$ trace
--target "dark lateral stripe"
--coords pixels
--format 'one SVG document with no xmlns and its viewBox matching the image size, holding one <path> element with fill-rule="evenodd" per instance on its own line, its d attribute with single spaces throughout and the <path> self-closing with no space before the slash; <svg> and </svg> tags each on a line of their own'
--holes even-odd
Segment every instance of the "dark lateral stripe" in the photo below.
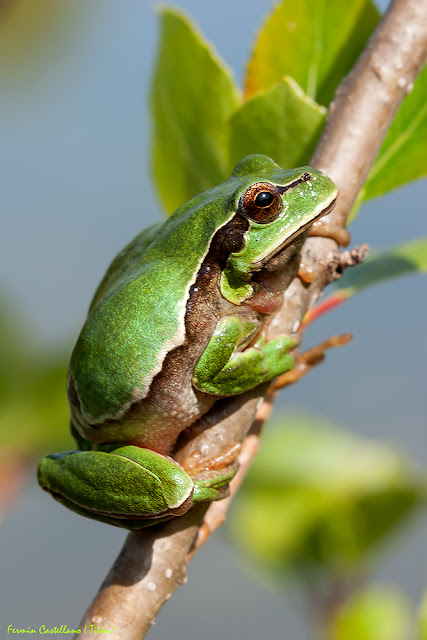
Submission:
<svg viewBox="0 0 427 640">
<path fill-rule="evenodd" d="M 295 187 L 304 182 L 310 181 L 312 176 L 308 173 L 304 173 L 300 178 L 285 186 L 278 186 L 276 187 L 279 193 L 282 194 L 286 192 L 286 191 Z"/>
</svg>

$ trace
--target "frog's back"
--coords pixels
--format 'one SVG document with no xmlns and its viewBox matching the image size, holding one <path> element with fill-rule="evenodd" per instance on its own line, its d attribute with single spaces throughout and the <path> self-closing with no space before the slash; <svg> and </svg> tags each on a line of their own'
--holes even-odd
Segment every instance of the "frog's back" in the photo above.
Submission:
<svg viewBox="0 0 427 640">
<path fill-rule="evenodd" d="M 184 342 L 186 302 L 192 285 L 209 247 L 209 241 L 218 227 L 227 222 L 233 212 L 227 204 L 230 199 L 230 189 L 216 188 L 215 198 L 210 191 L 202 194 L 182 207 L 162 225 L 154 225 L 137 236 L 115 259 L 97 290 L 91 305 L 88 317 L 72 355 L 69 374 L 79 398 L 80 411 L 89 423 L 100 423 L 107 419 L 117 419 L 132 404 L 145 397 L 153 378 L 161 369 L 166 353 Z"/>
</svg>

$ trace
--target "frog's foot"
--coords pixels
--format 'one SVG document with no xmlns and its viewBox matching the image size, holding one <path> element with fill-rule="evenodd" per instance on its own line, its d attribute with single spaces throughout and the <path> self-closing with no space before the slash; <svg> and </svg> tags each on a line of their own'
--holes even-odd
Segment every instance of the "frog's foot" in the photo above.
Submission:
<svg viewBox="0 0 427 640">
<path fill-rule="evenodd" d="M 110 452 L 100 451 L 71 451 L 61 454 L 50 455 L 43 458 L 39 466 L 38 475 L 40 485 L 62 504 L 82 515 L 129 529 L 139 529 L 171 517 L 184 514 L 196 502 L 221 498 L 219 490 L 229 482 L 234 474 L 229 471 L 223 473 L 218 477 L 201 482 L 209 490 L 202 499 L 197 485 L 185 470 L 172 459 L 152 451 L 131 445 L 117 448 Z"/>
<path fill-rule="evenodd" d="M 309 237 L 318 237 L 318 236 L 330 238 L 334 240 L 340 245 L 345 247 L 350 244 L 351 238 L 348 230 L 337 224 L 329 221 L 326 219 L 322 219 L 313 223 L 308 232 Z"/>
<path fill-rule="evenodd" d="M 193 383 L 196 388 L 203 392 L 225 396 L 237 395 L 254 388 L 260 384 L 271 380 L 287 371 L 293 367 L 294 361 L 289 352 L 298 344 L 294 339 L 287 336 L 281 336 L 268 342 L 260 338 L 254 346 L 249 346 L 240 351 L 236 350 L 244 337 L 244 326 L 238 318 L 226 317 L 220 320 L 212 337 L 197 365 L 193 377 Z"/>
<path fill-rule="evenodd" d="M 352 338 L 351 334 L 347 333 L 340 336 L 334 335 L 329 338 L 320 344 L 308 350 L 302 354 L 296 359 L 294 368 L 280 376 L 274 382 L 274 389 L 277 390 L 294 383 L 307 374 L 312 367 L 323 361 L 326 350 L 333 347 L 342 346 L 348 343 Z"/>
<path fill-rule="evenodd" d="M 202 454 L 197 451 L 191 454 L 182 464 L 184 470 L 192 477 L 195 487 L 193 497 L 194 502 L 217 500 L 227 496 L 229 492 L 228 487 L 229 483 L 234 476 L 238 468 L 237 458 L 241 449 L 241 443 L 231 443 L 226 449 L 217 455 L 207 458 L 202 459 Z"/>
<path fill-rule="evenodd" d="M 211 471 L 221 469 L 235 462 L 241 450 L 241 443 L 232 442 L 225 450 L 218 454 L 208 458 L 202 458 L 201 452 L 197 451 L 188 456 L 182 464 L 183 469 L 190 475 L 193 476 L 206 471 Z"/>
<path fill-rule="evenodd" d="M 301 261 L 298 271 L 297 275 L 301 278 L 302 281 L 308 284 L 312 283 L 316 279 L 318 275 L 318 271 L 316 267 L 307 264 Z"/>
</svg>

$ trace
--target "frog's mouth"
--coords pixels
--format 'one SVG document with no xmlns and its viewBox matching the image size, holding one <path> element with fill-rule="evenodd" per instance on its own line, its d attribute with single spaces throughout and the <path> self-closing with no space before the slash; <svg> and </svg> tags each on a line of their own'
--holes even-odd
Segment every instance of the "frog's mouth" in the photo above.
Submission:
<svg viewBox="0 0 427 640">
<path fill-rule="evenodd" d="M 335 197 L 327 206 L 326 208 L 317 213 L 304 225 L 298 228 L 295 232 L 288 236 L 276 247 L 270 253 L 252 264 L 253 272 L 257 272 L 265 268 L 274 269 L 280 268 L 281 264 L 288 259 L 289 250 L 292 251 L 295 240 L 300 239 L 301 241 L 297 243 L 300 247 L 303 241 L 301 237 L 313 224 L 332 211 L 336 203 L 337 197 Z"/>
</svg>

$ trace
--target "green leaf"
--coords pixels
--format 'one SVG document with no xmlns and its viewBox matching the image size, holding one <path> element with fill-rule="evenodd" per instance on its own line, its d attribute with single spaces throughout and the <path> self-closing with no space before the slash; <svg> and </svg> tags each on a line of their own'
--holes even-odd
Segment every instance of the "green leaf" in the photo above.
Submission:
<svg viewBox="0 0 427 640">
<path fill-rule="evenodd" d="M 301 0 L 295 3 L 283 0 L 273 10 L 261 30 L 254 48 L 253 56 L 248 65 L 246 84 L 246 94 L 250 96 L 267 89 L 279 81 L 285 74 L 293 77 L 307 94 L 318 102 L 327 106 L 330 102 L 337 86 L 353 66 L 364 47 L 367 40 L 379 21 L 379 15 L 374 5 L 368 0 Z"/>
<path fill-rule="evenodd" d="M 350 297 L 367 287 L 375 285 L 387 280 L 416 273 L 427 273 L 427 238 L 421 238 L 380 252 L 374 253 L 363 263 L 352 269 L 347 269 L 335 286 L 338 290 L 345 290 L 346 297 Z"/>
<path fill-rule="evenodd" d="M 251 560 L 255 560 L 274 575 L 282 578 L 289 574 L 309 582 L 316 577 L 334 575 L 345 576 L 358 571 L 361 564 L 366 563 L 373 547 L 395 528 L 424 497 L 424 482 L 399 453 L 381 443 L 362 439 L 319 420 L 298 415 L 293 415 L 276 422 L 277 429 L 268 431 L 259 453 L 249 473 L 233 514 L 232 523 L 234 535 Z"/>
<path fill-rule="evenodd" d="M 372 587 L 352 595 L 340 610 L 332 624 L 331 635 L 331 640 L 406 640 L 410 636 L 411 618 L 411 613 L 409 605 L 405 597 L 395 589 L 387 588 Z"/>
<path fill-rule="evenodd" d="M 394 119 L 370 174 L 365 189 L 365 198 L 372 198 L 397 187 L 405 183 L 427 175 L 427 70 L 426 66 L 415 82 L 413 90 L 404 100 Z"/>
<path fill-rule="evenodd" d="M 171 212 L 193 196 L 221 182 L 228 176 L 228 119 L 240 100 L 230 72 L 211 45 L 207 43 L 195 27 L 184 15 L 166 7 L 161 12 L 161 36 L 160 47 L 152 85 L 152 113 L 154 126 L 152 147 L 154 174 L 162 201 L 167 210 Z"/>
<path fill-rule="evenodd" d="M 289 77 L 285 77 L 272 87 L 248 100 L 233 114 L 230 124 L 230 136 L 231 162 L 233 166 L 243 157 L 251 153 L 263 153 L 272 158 L 285 169 L 307 164 L 309 160 L 322 130 L 327 111 L 305 95 L 296 82 Z"/>
</svg>

